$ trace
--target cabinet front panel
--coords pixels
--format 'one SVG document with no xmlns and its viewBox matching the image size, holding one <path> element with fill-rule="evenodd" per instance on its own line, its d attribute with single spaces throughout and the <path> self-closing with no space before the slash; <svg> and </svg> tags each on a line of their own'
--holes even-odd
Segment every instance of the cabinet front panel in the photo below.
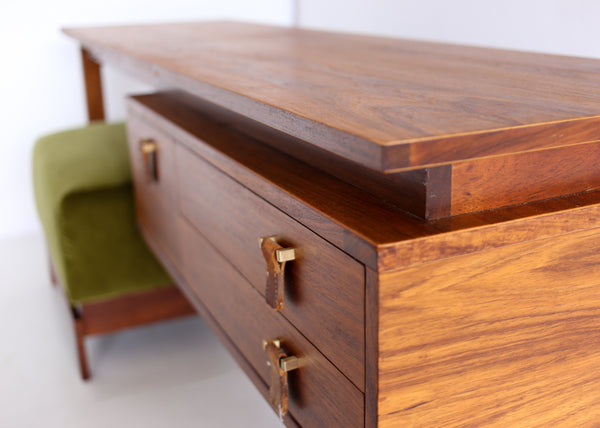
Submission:
<svg viewBox="0 0 600 428">
<path fill-rule="evenodd" d="M 179 167 L 179 182 L 182 214 L 200 231 L 255 288 L 264 297 L 267 271 L 267 265 L 259 244 L 259 239 L 274 236 L 283 247 L 295 249 L 295 260 L 286 262 L 284 307 L 280 313 L 297 328 L 347 376 L 360 390 L 364 390 L 364 266 L 336 248 L 205 161 L 181 147 L 177 147 L 177 160 Z M 262 306 L 269 308 L 263 297 Z"/>
<path fill-rule="evenodd" d="M 188 284 L 227 334 L 231 340 L 259 374 L 266 384 L 270 383 L 270 368 L 267 364 L 268 357 L 263 348 L 262 340 L 279 339 L 283 350 L 290 356 L 297 356 L 301 367 L 288 373 L 290 414 L 304 427 L 358 427 L 364 424 L 364 395 L 284 318 L 266 306 L 262 297 L 233 266 L 184 219 L 180 224 L 181 229 L 183 261 L 182 270 Z"/>
</svg>

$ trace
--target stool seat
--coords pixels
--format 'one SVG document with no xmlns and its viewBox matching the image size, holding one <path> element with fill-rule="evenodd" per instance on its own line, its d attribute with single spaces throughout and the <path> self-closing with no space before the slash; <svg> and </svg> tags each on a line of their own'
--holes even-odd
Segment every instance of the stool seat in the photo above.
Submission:
<svg viewBox="0 0 600 428">
<path fill-rule="evenodd" d="M 42 137 L 36 142 L 33 152 L 33 181 L 36 204 L 50 253 L 52 278 L 60 282 L 70 303 L 76 334 L 82 378 L 89 378 L 83 339 L 85 335 L 99 333 L 194 313 L 193 309 L 145 244 L 136 226 L 133 194 L 125 124 L 95 123 L 85 127 L 56 133 Z"/>
<path fill-rule="evenodd" d="M 35 145 L 33 155 L 34 188 L 39 215 L 45 231 L 47 241 L 56 271 L 71 303 L 83 303 L 106 298 L 128 292 L 170 285 L 172 281 L 150 252 L 137 231 L 135 220 L 129 160 L 124 124 L 106 124 L 98 123 L 82 128 L 56 133 L 40 138 Z"/>
</svg>

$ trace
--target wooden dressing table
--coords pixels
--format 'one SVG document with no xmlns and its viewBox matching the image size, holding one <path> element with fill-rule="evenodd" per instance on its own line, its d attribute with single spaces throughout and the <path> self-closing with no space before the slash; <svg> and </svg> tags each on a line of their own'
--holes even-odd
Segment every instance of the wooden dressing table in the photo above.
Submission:
<svg viewBox="0 0 600 428">
<path fill-rule="evenodd" d="M 594 60 L 226 22 L 65 29 L 81 43 L 90 120 L 103 118 L 99 64 L 110 63 L 155 86 L 159 92 L 128 99 L 128 126 L 139 225 L 146 239 L 166 268 L 288 426 L 322 427 L 475 426 L 593 426 L 600 423 L 600 61 Z"/>
</svg>

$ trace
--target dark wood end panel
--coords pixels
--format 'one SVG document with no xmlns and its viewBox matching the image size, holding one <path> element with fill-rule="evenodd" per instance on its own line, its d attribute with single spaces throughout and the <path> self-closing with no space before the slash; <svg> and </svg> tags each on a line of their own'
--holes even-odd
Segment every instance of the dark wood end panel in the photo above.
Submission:
<svg viewBox="0 0 600 428">
<path fill-rule="evenodd" d="M 452 173 L 453 165 L 443 165 L 441 166 L 433 167 L 426 169 L 426 205 L 424 218 L 429 219 L 439 219 L 451 216 L 452 193 L 451 195 L 453 185 L 452 178 Z"/>
</svg>

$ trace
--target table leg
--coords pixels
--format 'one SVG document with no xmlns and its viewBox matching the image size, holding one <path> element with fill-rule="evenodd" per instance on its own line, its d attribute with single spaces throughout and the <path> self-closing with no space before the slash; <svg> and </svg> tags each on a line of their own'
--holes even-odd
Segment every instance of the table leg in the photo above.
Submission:
<svg viewBox="0 0 600 428">
<path fill-rule="evenodd" d="M 85 85 L 88 114 L 88 118 L 90 122 L 97 120 L 104 120 L 104 107 L 102 91 L 102 82 L 99 63 L 95 61 L 88 51 L 82 47 L 81 49 L 82 61 Z"/>
</svg>

